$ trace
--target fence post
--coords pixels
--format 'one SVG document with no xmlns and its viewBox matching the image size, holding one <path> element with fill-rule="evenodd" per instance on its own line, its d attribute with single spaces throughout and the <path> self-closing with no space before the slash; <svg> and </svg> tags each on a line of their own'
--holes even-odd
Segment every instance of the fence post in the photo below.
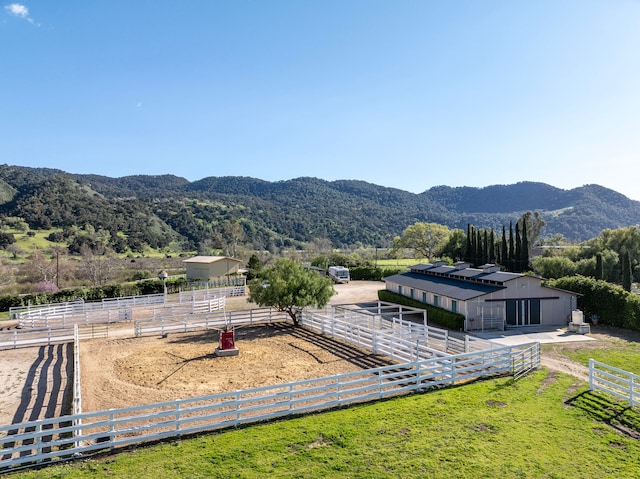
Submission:
<svg viewBox="0 0 640 479">
<path fill-rule="evenodd" d="M 176 426 L 175 428 L 178 433 L 178 436 L 180 436 L 179 432 L 181 428 L 180 418 L 181 408 L 181 404 L 180 400 L 176 400 L 175 413 L 175 418 Z"/>
<path fill-rule="evenodd" d="M 630 391 L 629 389 L 630 399 L 630 406 L 633 407 L 635 402 L 634 395 L 634 390 L 635 386 L 634 375 L 630 373 L 630 380 L 629 385 Z"/>
<path fill-rule="evenodd" d="M 594 361 L 593 359 L 589 359 L 589 385 L 590 391 L 594 391 Z"/>
<path fill-rule="evenodd" d="M 42 431 L 42 424 L 38 424 L 35 429 L 37 434 L 35 435 L 34 436 L 34 442 L 36 443 L 36 447 L 35 449 L 36 453 L 36 457 L 42 456 L 41 455 L 43 451 L 43 437 L 41 433 Z M 37 459 L 37 462 L 40 463 L 44 460 L 41 459 Z"/>
<path fill-rule="evenodd" d="M 450 357 L 451 371 L 451 386 L 455 386 L 456 369 L 455 359 L 451 358 Z"/>
</svg>

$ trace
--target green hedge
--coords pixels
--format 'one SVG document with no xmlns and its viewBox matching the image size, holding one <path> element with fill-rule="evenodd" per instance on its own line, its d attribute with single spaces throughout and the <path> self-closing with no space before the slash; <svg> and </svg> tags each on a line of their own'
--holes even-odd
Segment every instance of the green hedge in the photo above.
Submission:
<svg viewBox="0 0 640 479">
<path fill-rule="evenodd" d="M 355 267 L 349 268 L 350 276 L 351 280 L 362 280 L 379 281 L 383 278 L 389 276 L 405 271 L 403 268 L 380 268 L 369 266 L 361 266 L 359 267 Z"/>
<path fill-rule="evenodd" d="M 628 329 L 640 330 L 640 295 L 628 292 L 620 286 L 586 276 L 576 275 L 548 281 L 546 285 L 579 293 L 577 300 L 578 309 L 582 310 L 587 320 L 594 314 L 598 314 L 600 323 Z"/>
<path fill-rule="evenodd" d="M 464 328 L 464 316 L 435 306 L 423 303 L 387 290 L 380 290 L 378 293 L 378 299 L 382 301 L 394 303 L 402 305 L 427 310 L 427 324 L 434 323 L 449 329 L 459 331 Z"/>
<path fill-rule="evenodd" d="M 112 298 L 134 296 L 148 294 L 156 294 L 164 292 L 163 282 L 159 279 L 139 282 L 122 284 L 93 288 L 72 289 L 62 290 L 55 293 L 38 293 L 23 295 L 16 295 L 0 297 L 0 311 L 8 311 L 12 307 L 68 302 L 74 301 L 80 299 L 88 302 L 95 301 L 99 301 L 106 298 Z M 185 278 L 167 279 L 166 284 L 168 293 L 176 293 L 187 286 L 187 282 Z"/>
</svg>

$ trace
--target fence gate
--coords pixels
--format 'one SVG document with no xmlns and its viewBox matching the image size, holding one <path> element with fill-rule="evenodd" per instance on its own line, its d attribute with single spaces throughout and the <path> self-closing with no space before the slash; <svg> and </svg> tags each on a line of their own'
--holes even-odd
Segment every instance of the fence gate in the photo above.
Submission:
<svg viewBox="0 0 640 479">
<path fill-rule="evenodd" d="M 512 371 L 515 381 L 538 367 L 540 363 L 540 356 L 539 343 L 535 343 L 526 349 L 518 352 L 514 352 L 512 359 Z"/>
</svg>

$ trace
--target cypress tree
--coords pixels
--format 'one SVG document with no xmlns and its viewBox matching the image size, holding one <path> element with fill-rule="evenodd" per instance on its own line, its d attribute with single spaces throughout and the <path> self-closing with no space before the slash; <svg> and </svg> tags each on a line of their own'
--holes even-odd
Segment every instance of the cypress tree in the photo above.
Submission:
<svg viewBox="0 0 640 479">
<path fill-rule="evenodd" d="M 625 251 L 622 257 L 622 271 L 623 283 L 622 285 L 625 290 L 629 292 L 631 291 L 632 282 L 631 265 L 630 257 L 629 252 Z"/>
<path fill-rule="evenodd" d="M 527 230 L 526 223 L 527 222 L 523 221 L 522 230 L 522 235 L 521 258 L 521 270 L 519 271 L 524 271 L 528 269 L 529 265 L 529 245 L 527 235 Z"/>
<path fill-rule="evenodd" d="M 478 266 L 482 264 L 484 252 L 483 253 L 482 236 L 482 231 L 478 229 L 476 237 L 476 266 Z"/>
<path fill-rule="evenodd" d="M 596 255 L 595 280 L 603 280 L 604 278 L 604 273 L 602 256 L 601 252 Z"/>
<path fill-rule="evenodd" d="M 495 238 L 495 234 L 493 228 L 490 230 L 489 241 L 489 248 L 488 261 L 491 263 L 497 263 L 496 258 Z"/>
<path fill-rule="evenodd" d="M 486 228 L 483 232 L 483 264 L 487 264 L 489 261 L 490 252 L 489 248 L 488 235 Z"/>
<path fill-rule="evenodd" d="M 514 257 L 515 261 L 514 268 L 514 272 L 521 272 L 522 244 L 519 223 L 516 223 L 515 228 L 515 253 Z"/>
<path fill-rule="evenodd" d="M 508 260 L 508 264 L 507 268 L 510 272 L 515 270 L 515 252 L 513 232 L 513 226 L 512 221 L 510 221 L 509 244 Z"/>
<path fill-rule="evenodd" d="M 465 257 L 464 258 L 466 262 L 473 263 L 472 259 L 473 251 L 472 238 L 473 232 L 473 228 L 470 223 L 467 226 L 466 249 Z"/>
<path fill-rule="evenodd" d="M 476 233 L 475 228 L 471 228 L 471 251 L 469 261 L 472 265 L 477 265 L 477 244 Z"/>
<path fill-rule="evenodd" d="M 500 263 L 508 269 L 508 252 L 507 239 L 505 227 L 503 224 L 502 229 L 501 250 L 501 254 Z"/>
</svg>

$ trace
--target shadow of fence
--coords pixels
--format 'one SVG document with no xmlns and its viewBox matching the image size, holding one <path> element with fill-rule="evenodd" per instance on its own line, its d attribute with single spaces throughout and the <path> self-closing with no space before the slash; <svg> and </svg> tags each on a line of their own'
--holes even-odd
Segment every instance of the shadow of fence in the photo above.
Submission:
<svg viewBox="0 0 640 479">
<path fill-rule="evenodd" d="M 606 424 L 625 435 L 635 439 L 640 439 L 640 410 L 631 408 L 628 404 L 609 395 L 595 391 L 585 391 L 565 401 L 565 404 L 578 408 L 585 412 L 590 417 Z"/>
</svg>

